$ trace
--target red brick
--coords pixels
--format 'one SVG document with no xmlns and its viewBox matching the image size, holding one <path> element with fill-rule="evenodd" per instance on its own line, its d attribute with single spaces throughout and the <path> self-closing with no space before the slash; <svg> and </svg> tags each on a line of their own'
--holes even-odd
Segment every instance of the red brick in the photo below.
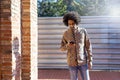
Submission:
<svg viewBox="0 0 120 80">
<path fill-rule="evenodd" d="M 6 70 L 9 71 L 13 68 L 12 67 L 6 66 L 2 66 L 1 70 L 4 71 Z"/>
<path fill-rule="evenodd" d="M 5 75 L 10 74 L 11 74 L 13 73 L 6 70 L 5 69 L 2 73 Z"/>
<path fill-rule="evenodd" d="M 5 80 L 11 80 L 12 78 L 12 62 L 13 64 L 15 59 L 11 58 L 16 56 L 12 56 L 12 53 L 7 53 L 11 51 L 12 51 L 12 43 L 14 39 L 12 38 L 17 37 L 21 44 L 21 39 L 22 39 L 21 50 L 23 50 L 18 52 L 18 53 L 20 52 L 21 54 L 22 60 L 21 64 L 22 68 L 21 67 L 22 71 L 21 69 L 22 74 L 21 79 L 24 80 L 30 80 L 31 68 L 31 18 L 34 18 L 33 14 L 31 17 L 31 10 L 30 12 L 31 4 L 30 6 L 31 2 L 30 0 L 1 0 L 0 6 L 1 4 L 0 13 L 0 21 L 1 19 L 0 25 L 1 23 L 0 30 L 0 58 L 2 55 L 2 59 L 1 57 L 0 59 L 2 63 L 2 68 L 0 65 L 0 73 L 1 75 L 1 70 L 4 71 L 1 76 L 2 76 L 2 80 L 4 79 Z M 32 5 L 32 7 L 34 6 L 35 8 L 35 5 Z M 36 14 L 35 14 L 36 17 L 38 15 Z M 21 5 L 22 3 L 22 7 L 19 6 L 21 6 Z M 21 9 L 22 8 L 22 11 L 20 11 Z M 38 19 L 34 20 L 37 21 L 37 20 Z M 20 1 L 22 2 L 17 2 Z M 37 3 L 36 6 L 37 8 Z M 15 32 L 18 31 L 17 33 Z M 35 12 L 37 13 L 37 11 Z M 22 22 L 21 21 L 22 18 Z M 22 25 L 20 24 L 22 23 Z M 22 34 L 22 38 L 21 37 Z M 15 67 L 14 65 L 13 67 Z M 8 70 L 8 74 L 7 72 Z M 22 33 L 21 32 L 22 30 Z"/>
<path fill-rule="evenodd" d="M 11 66 L 11 61 L 9 62 L 2 62 L 2 66 Z"/>
</svg>

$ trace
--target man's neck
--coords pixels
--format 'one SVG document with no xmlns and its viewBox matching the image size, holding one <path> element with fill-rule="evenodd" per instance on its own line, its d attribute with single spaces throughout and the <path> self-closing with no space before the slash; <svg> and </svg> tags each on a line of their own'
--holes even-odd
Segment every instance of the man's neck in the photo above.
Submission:
<svg viewBox="0 0 120 80">
<path fill-rule="evenodd" d="M 72 28 L 70 26 L 70 29 L 75 30 L 79 28 L 76 26 Z"/>
</svg>

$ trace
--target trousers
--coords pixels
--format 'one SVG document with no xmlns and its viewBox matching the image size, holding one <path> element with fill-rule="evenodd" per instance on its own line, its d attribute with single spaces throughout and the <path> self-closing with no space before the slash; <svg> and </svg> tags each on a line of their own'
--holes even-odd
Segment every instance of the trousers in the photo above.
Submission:
<svg viewBox="0 0 120 80">
<path fill-rule="evenodd" d="M 77 66 L 69 66 L 69 68 L 71 80 L 78 80 L 78 72 L 79 70 L 82 80 L 90 80 L 88 67 L 86 63 L 85 65 Z"/>
</svg>

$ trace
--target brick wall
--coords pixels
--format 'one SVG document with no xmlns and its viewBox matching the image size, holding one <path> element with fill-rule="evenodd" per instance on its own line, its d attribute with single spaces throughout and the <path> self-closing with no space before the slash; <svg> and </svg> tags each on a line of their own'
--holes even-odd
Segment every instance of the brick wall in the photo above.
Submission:
<svg viewBox="0 0 120 80">
<path fill-rule="evenodd" d="M 0 0 L 0 80 L 37 80 L 37 43 L 37 0 L 34 0 L 34 3 L 33 0 Z"/>
<path fill-rule="evenodd" d="M 22 67 L 21 65 L 22 69 L 21 67 L 22 71 L 22 79 L 25 80 L 36 80 L 37 78 L 37 0 L 30 0 L 30 1 L 28 0 L 24 1 L 26 0 L 22 0 L 22 16 L 21 14 L 22 18 L 22 50 L 21 48 L 22 52 Z"/>
<path fill-rule="evenodd" d="M 21 66 L 22 64 L 21 69 L 21 73 L 22 71 L 21 75 L 23 80 L 30 80 L 30 67 L 31 69 L 30 64 L 31 66 L 30 59 L 30 52 L 31 54 L 30 49 L 31 49 L 30 46 L 30 41 L 31 43 L 30 38 L 30 1 L 28 0 L 21 0 L 22 2 L 21 1 L 22 6 L 21 4 L 22 10 L 22 15 L 21 13 L 22 21 L 22 27 L 21 25 L 22 29 L 21 31 L 22 33 L 22 37 L 21 35 L 22 39 L 22 43 L 21 48 L 22 52 L 21 57 L 22 57 Z"/>
<path fill-rule="evenodd" d="M 10 2 L 11 4 L 10 0 L 0 0 L 0 8 L 1 6 L 0 11 L 0 52 L 1 60 L 0 61 L 2 66 L 1 67 L 1 77 L 0 75 L 1 79 L 2 80 L 11 80 L 12 76 L 11 73 L 12 75 L 12 66 L 11 68 L 12 65 L 11 60 L 12 62 L 11 48 L 12 48 L 11 45 L 11 34 L 12 36 L 11 31 L 11 17 L 10 19 L 11 15 L 11 7 Z"/>
</svg>

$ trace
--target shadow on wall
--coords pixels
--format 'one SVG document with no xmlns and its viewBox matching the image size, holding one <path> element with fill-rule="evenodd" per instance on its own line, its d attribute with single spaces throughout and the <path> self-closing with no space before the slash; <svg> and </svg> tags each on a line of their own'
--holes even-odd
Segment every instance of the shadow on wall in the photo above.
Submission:
<svg viewBox="0 0 120 80">
<path fill-rule="evenodd" d="M 15 79 L 16 80 L 20 80 L 21 70 L 21 56 L 19 52 L 19 41 L 18 37 L 15 37 L 13 40 L 12 50 L 13 50 L 14 59 L 12 59 L 16 61 L 13 62 L 14 68 L 12 74 L 12 75 Z M 15 65 L 14 66 L 14 64 L 15 64 Z"/>
</svg>

